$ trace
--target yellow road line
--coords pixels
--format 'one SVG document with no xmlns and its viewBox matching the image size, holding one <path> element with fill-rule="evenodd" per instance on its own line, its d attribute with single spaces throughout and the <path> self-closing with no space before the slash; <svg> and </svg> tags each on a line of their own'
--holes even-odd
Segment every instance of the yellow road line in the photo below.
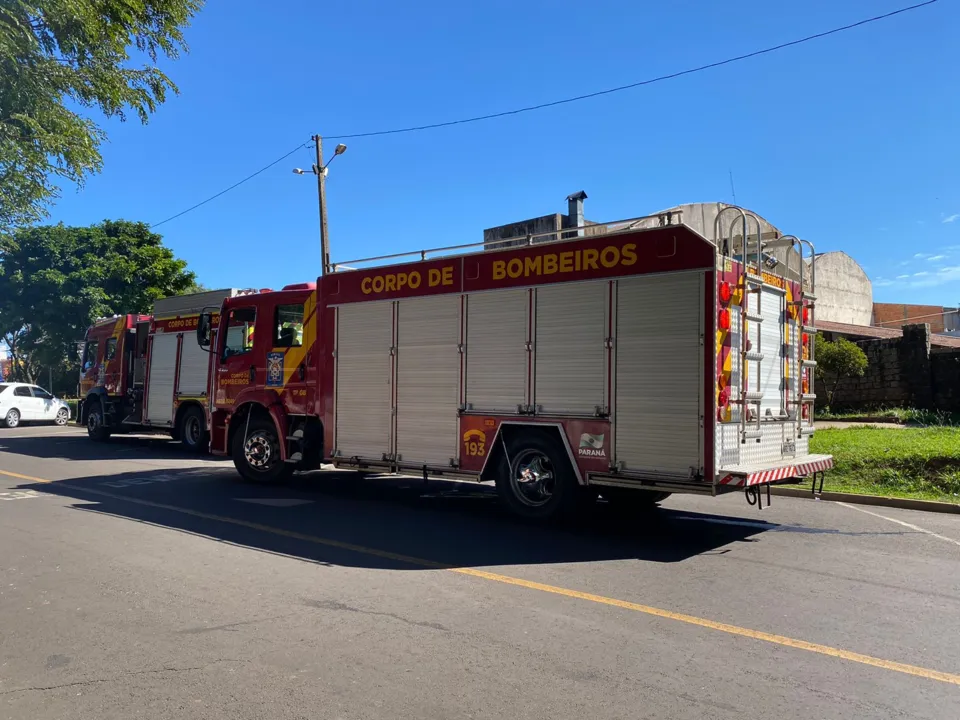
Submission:
<svg viewBox="0 0 960 720">
<path fill-rule="evenodd" d="M 74 485 L 66 482 L 48 480 L 1 470 L 0 475 L 42 484 L 61 484 L 65 487 L 79 492 L 128 502 L 138 505 L 175 512 L 193 517 L 234 525 L 275 535 L 421 567 L 444 570 L 467 576 L 618 608 L 709 629 L 728 634 L 801 650 L 900 673 L 960 686 L 960 675 L 935 670 L 878 658 L 825 645 L 814 643 L 631 602 L 472 568 L 456 567 L 420 558 L 307 534 L 244 520 Z"/>
</svg>

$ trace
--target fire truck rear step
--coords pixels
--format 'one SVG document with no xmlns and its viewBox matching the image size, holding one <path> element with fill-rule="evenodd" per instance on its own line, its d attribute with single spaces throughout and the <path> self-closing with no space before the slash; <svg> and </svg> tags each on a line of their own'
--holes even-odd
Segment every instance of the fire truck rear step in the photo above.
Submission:
<svg viewBox="0 0 960 720">
<path fill-rule="evenodd" d="M 808 454 L 773 462 L 733 465 L 722 467 L 718 473 L 721 478 L 719 484 L 726 487 L 743 487 L 764 484 L 772 484 L 798 480 L 833 467 L 833 459 L 831 455 Z"/>
</svg>

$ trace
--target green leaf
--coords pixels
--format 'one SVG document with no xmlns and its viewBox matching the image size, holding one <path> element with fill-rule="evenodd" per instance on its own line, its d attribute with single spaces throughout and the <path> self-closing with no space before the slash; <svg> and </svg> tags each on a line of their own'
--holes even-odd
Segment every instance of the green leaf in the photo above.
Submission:
<svg viewBox="0 0 960 720">
<path fill-rule="evenodd" d="M 67 106 L 99 111 L 104 117 L 124 119 L 132 111 L 143 123 L 177 86 L 155 65 L 160 55 L 175 59 L 186 48 L 182 32 L 202 5 L 204 0 L 1 0 L 0 5 L 0 247 L 9 246 L 11 229 L 31 224 L 45 217 L 50 203 L 58 194 L 57 178 L 83 185 L 85 178 L 103 167 L 99 148 L 106 135 L 96 123 Z M 149 63 L 136 68 L 131 57 L 132 49 L 145 56 Z"/>
</svg>

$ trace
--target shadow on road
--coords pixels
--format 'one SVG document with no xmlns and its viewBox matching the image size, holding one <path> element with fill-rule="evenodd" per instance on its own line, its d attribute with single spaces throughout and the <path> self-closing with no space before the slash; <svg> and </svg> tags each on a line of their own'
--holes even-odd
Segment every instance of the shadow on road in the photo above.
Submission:
<svg viewBox="0 0 960 720">
<path fill-rule="evenodd" d="M 327 471 L 301 476 L 285 487 L 246 486 L 238 483 L 232 468 L 210 470 L 163 470 L 78 478 L 47 484 L 24 484 L 19 487 L 79 500 L 76 508 L 170 528 L 226 542 L 321 563 L 371 568 L 422 569 L 430 563 L 456 567 L 479 567 L 633 559 L 669 563 L 712 552 L 777 526 L 758 522 L 741 525 L 709 522 L 715 516 L 657 508 L 629 517 L 600 502 L 581 523 L 565 529 L 528 526 L 504 514 L 493 494 L 464 484 L 432 482 L 425 488 L 419 479 L 365 477 L 355 473 Z M 428 563 L 407 562 L 394 556 L 422 559 Z M 372 548 L 377 554 L 357 549 Z"/>
<path fill-rule="evenodd" d="M 0 452 L 6 452 L 46 459 L 51 458 L 70 460 L 114 460 L 127 451 L 141 459 L 182 459 L 191 457 L 181 443 L 172 441 L 169 435 L 112 435 L 108 442 L 102 443 L 93 442 L 84 434 L 68 433 L 51 429 L 50 434 L 12 437 L 6 438 L 0 431 Z M 41 430 L 40 426 L 29 426 L 29 430 Z"/>
<path fill-rule="evenodd" d="M 491 487 L 396 476 L 363 475 L 355 472 L 325 471 L 299 475 L 282 487 L 243 484 L 229 461 L 203 462 L 203 467 L 181 467 L 191 456 L 177 443 L 158 437 L 116 436 L 99 445 L 80 435 L 51 435 L 0 440 L 0 450 L 22 456 L 82 461 L 180 460 L 181 466 L 116 474 L 121 465 L 99 464 L 108 474 L 80 476 L 47 484 L 23 484 L 19 487 L 76 499 L 76 508 L 196 534 L 221 541 L 322 563 L 351 566 L 419 570 L 433 563 L 453 567 L 468 567 L 629 560 L 672 563 L 705 553 L 725 553 L 729 544 L 744 541 L 777 525 L 760 522 L 733 522 L 720 516 L 671 510 L 669 505 L 630 515 L 600 501 L 574 526 L 563 528 L 530 526 L 503 512 Z M 427 562 L 404 561 L 399 556 Z"/>
</svg>

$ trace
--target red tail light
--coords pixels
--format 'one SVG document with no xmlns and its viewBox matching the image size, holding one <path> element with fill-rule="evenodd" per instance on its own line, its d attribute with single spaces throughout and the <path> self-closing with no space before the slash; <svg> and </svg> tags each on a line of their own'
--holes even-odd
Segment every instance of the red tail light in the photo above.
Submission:
<svg viewBox="0 0 960 720">
<path fill-rule="evenodd" d="M 732 298 L 732 287 L 730 283 L 726 281 L 722 281 L 719 286 L 719 295 L 721 302 L 725 304 L 729 303 Z"/>
<path fill-rule="evenodd" d="M 721 388 L 719 395 L 719 404 L 721 408 L 725 408 L 729 404 L 730 398 L 730 391 L 728 387 Z"/>
<path fill-rule="evenodd" d="M 718 324 L 721 330 L 729 330 L 731 325 L 731 319 L 729 310 L 725 308 L 720 310 L 718 318 Z"/>
</svg>

